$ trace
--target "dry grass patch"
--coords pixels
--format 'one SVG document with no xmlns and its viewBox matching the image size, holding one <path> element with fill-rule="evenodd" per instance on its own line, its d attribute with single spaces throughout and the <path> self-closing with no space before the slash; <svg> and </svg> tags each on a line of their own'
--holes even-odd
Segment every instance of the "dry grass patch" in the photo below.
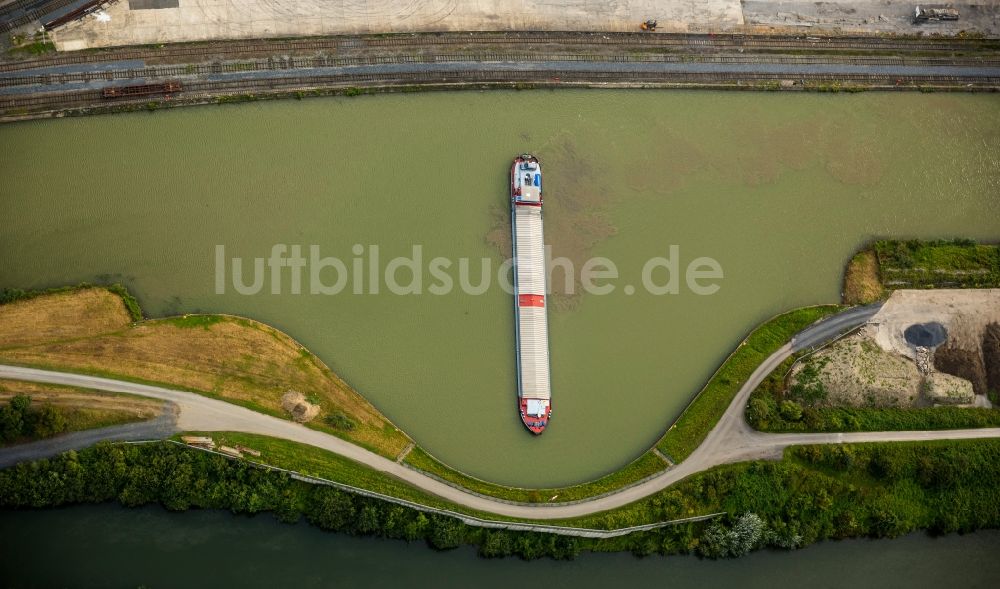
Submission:
<svg viewBox="0 0 1000 589">
<path fill-rule="evenodd" d="M 878 261 L 873 251 L 865 250 L 855 255 L 849 263 L 845 275 L 843 299 L 845 304 L 867 304 L 875 302 L 883 297 L 883 288 L 879 276 Z"/>
<path fill-rule="evenodd" d="M 145 321 L 129 326 L 126 315 L 126 328 L 114 332 L 98 332 L 89 337 L 42 342 L 36 337 L 32 344 L 0 349 L 0 360 L 23 364 L 63 368 L 165 384 L 198 392 L 286 418 L 290 417 L 282 407 L 281 398 L 289 389 L 301 392 L 307 401 L 320 407 L 319 416 L 309 425 L 367 447 L 388 457 L 394 457 L 410 443 L 409 438 L 394 426 L 366 400 L 332 372 L 326 365 L 286 334 L 261 323 L 243 318 L 217 315 L 196 315 Z M 38 302 L 52 309 L 46 295 L 23 303 L 30 306 Z M 101 325 L 122 316 L 120 304 Z M 43 313 L 35 312 L 35 317 L 44 322 L 52 320 Z"/>
<path fill-rule="evenodd" d="M 31 406 L 34 410 L 43 405 L 51 405 L 58 408 L 66 420 L 66 432 L 98 428 L 151 419 L 161 413 L 164 404 L 162 401 L 124 394 L 14 380 L 1 379 L 0 384 L 0 405 L 6 405 L 15 395 L 28 395 L 31 399 Z"/>
<path fill-rule="evenodd" d="M 144 419 L 152 417 L 162 408 L 164 401 L 121 393 L 91 390 L 74 387 L 5 379 L 0 379 L 0 403 L 5 402 L 15 395 L 29 395 L 34 403 L 46 403 L 66 407 L 88 407 L 130 411 L 138 418 Z"/>
<path fill-rule="evenodd" d="M 120 297 L 104 288 L 93 287 L 47 295 L 0 305 L 0 349 L 85 337 L 121 330 L 129 326 L 131 319 Z"/>
</svg>

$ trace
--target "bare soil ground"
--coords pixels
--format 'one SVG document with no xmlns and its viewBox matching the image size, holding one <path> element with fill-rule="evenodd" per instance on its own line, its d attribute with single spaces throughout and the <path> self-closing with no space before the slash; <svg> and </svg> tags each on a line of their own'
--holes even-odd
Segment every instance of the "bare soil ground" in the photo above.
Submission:
<svg viewBox="0 0 1000 589">
<path fill-rule="evenodd" d="M 261 323 L 233 316 L 190 316 L 144 321 L 131 326 L 119 297 L 103 289 L 95 288 L 59 296 L 55 302 L 47 295 L 14 305 L 23 307 L 12 313 L 0 306 L 0 334 L 18 334 L 13 347 L 0 335 L 0 361 L 89 372 L 162 383 L 215 396 L 276 415 L 288 417 L 281 404 L 281 395 L 290 390 L 300 391 L 321 409 L 313 425 L 394 458 L 411 440 L 317 358 L 288 335 Z M 355 425 L 349 432 L 324 425 L 323 416 L 337 413 L 347 416 Z M 68 330 L 63 325 L 82 325 Z"/>
<path fill-rule="evenodd" d="M 866 328 L 874 330 L 874 339 L 884 350 L 891 350 L 908 357 L 914 357 L 914 348 L 906 342 L 903 334 L 906 328 L 914 324 L 934 322 L 940 323 L 947 330 L 948 336 L 945 346 L 979 352 L 988 324 L 1000 322 L 1000 289 L 935 289 L 931 290 L 896 290 Z"/>
<path fill-rule="evenodd" d="M 971 383 L 976 394 L 985 395 L 987 391 L 984 365 L 982 356 L 975 349 L 962 349 L 949 343 L 938 348 L 934 355 L 934 365 L 936 369 L 942 372 L 966 379 Z"/>
<path fill-rule="evenodd" d="M 798 383 L 803 368 L 810 364 L 819 369 L 818 378 L 827 392 L 827 397 L 821 404 L 834 406 L 879 407 L 908 407 L 919 403 L 922 377 L 914 362 L 898 354 L 884 351 L 863 334 L 855 334 L 833 344 L 794 366 L 790 378 L 791 383 Z"/>
<path fill-rule="evenodd" d="M 288 391 L 282 397 L 282 406 L 291 416 L 293 420 L 302 423 L 309 422 L 317 416 L 320 410 L 319 406 L 308 402 L 306 398 L 303 394 L 296 391 Z"/>
<path fill-rule="evenodd" d="M 819 380 L 827 392 L 825 403 L 832 405 L 863 406 L 915 406 L 931 404 L 984 405 L 987 393 L 1000 383 L 1000 289 L 944 289 L 940 290 L 896 290 L 879 312 L 861 332 L 843 339 L 795 365 L 789 378 L 790 385 L 803 382 L 802 371 L 809 364 L 819 369 Z M 922 375 L 915 362 L 917 348 L 906 341 L 904 333 L 911 325 L 940 323 L 947 332 L 947 340 L 933 352 L 933 371 Z"/>
<path fill-rule="evenodd" d="M 914 407 L 934 405 L 973 405 L 976 401 L 974 387 L 968 379 L 943 372 L 932 372 L 926 375 L 922 374 L 913 360 L 895 352 L 883 350 L 865 333 L 858 333 L 837 342 L 795 365 L 790 376 L 790 384 L 804 383 L 803 371 L 808 365 L 818 369 L 818 379 L 828 394 L 817 405 L 861 407 Z"/>
</svg>

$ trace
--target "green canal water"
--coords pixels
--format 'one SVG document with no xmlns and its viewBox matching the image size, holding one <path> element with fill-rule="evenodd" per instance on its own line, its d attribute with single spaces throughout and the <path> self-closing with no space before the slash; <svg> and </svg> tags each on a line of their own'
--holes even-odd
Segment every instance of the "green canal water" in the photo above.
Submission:
<svg viewBox="0 0 1000 589">
<path fill-rule="evenodd" d="M 1000 575 L 1000 565 L 995 555 L 1000 542 L 1000 532 L 988 531 L 935 538 L 918 533 L 894 540 L 825 542 L 794 552 L 761 551 L 736 560 L 710 561 L 685 556 L 636 558 L 627 554 L 582 554 L 574 561 L 483 560 L 470 547 L 437 554 L 423 545 L 326 533 L 304 524 L 284 525 L 265 515 L 249 519 L 215 511 L 194 511 L 176 514 L 158 508 L 126 509 L 102 504 L 36 512 L 0 512 L 0 583 L 11 588 L 48 587 L 191 587 L 364 587 L 505 588 L 529 583 L 551 587 L 740 587 L 745 589 L 783 587 L 907 587 L 995 587 Z"/>
<path fill-rule="evenodd" d="M 536 91 L 441 93 L 265 103 L 26 123 L 0 127 L 0 286 L 32 288 L 106 279 L 125 281 L 152 316 L 195 311 L 241 313 L 277 326 L 304 343 L 429 451 L 460 470 L 494 481 L 525 486 L 573 484 L 618 468 L 651 445 L 747 331 L 772 314 L 803 305 L 838 301 L 843 264 L 855 249 L 874 236 L 1000 238 L 1000 98 L 985 95 L 708 93 L 701 92 Z M 494 271 L 508 253 L 507 172 L 511 156 L 527 150 L 539 155 L 546 175 L 546 242 L 579 267 L 592 255 L 610 259 L 620 271 L 612 294 L 565 294 L 560 283 L 550 313 L 554 422 L 539 439 L 525 432 L 516 415 L 512 298 L 494 280 L 484 294 L 426 292 L 437 281 L 425 270 L 422 295 L 392 295 L 383 279 L 379 294 L 353 294 L 353 282 L 337 295 L 309 294 L 308 265 L 300 294 L 293 294 L 290 269 L 282 270 L 279 294 L 270 294 L 270 276 L 260 294 L 240 295 L 228 279 L 216 293 L 216 246 L 224 246 L 226 258 L 240 257 L 249 284 L 252 258 L 269 256 L 274 244 L 317 246 L 352 269 L 355 257 L 370 262 L 370 245 L 378 245 L 381 265 L 421 245 L 424 268 L 435 256 L 448 258 L 457 285 L 459 258 L 469 258 L 474 283 L 485 258 Z M 641 285 L 642 268 L 649 259 L 668 255 L 675 244 L 680 275 L 677 294 L 652 295 Z M 712 257 L 725 273 L 714 295 L 695 295 L 683 279 L 686 266 L 698 257 Z M 668 277 L 662 267 L 651 275 L 660 284 Z M 320 278 L 332 285 L 336 274 L 328 268 Z"/>
</svg>

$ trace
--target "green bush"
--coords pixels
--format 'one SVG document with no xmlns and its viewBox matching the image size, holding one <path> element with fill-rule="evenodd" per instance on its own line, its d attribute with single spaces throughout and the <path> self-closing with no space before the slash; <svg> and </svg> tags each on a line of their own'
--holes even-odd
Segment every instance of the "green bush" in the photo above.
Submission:
<svg viewBox="0 0 1000 589">
<path fill-rule="evenodd" d="M 0 304 L 4 304 L 27 298 L 29 293 L 25 290 L 14 288 L 5 288 L 0 290 Z"/>
<path fill-rule="evenodd" d="M 38 412 L 32 415 L 31 426 L 33 436 L 40 438 L 50 437 L 56 435 L 65 431 L 67 427 L 67 420 L 61 411 L 53 405 L 46 404 L 41 406 Z"/>
<path fill-rule="evenodd" d="M 755 391 L 751 397 L 749 410 L 746 415 L 748 422 L 757 430 L 771 432 L 833 432 L 933 430 L 1000 427 L 1000 409 L 949 407 L 897 408 L 839 407 L 806 407 L 801 410 L 801 419 L 794 419 L 794 413 L 786 414 L 784 410 L 775 413 L 773 409 L 776 403 L 775 398 Z M 754 407 L 767 407 L 772 409 L 764 413 Z M 790 401 L 781 401 L 782 409 Z"/>
<path fill-rule="evenodd" d="M 129 314 L 133 321 L 141 321 L 143 318 L 141 308 L 136 298 L 120 283 L 115 283 L 108 286 L 107 289 L 114 294 L 118 295 L 122 300 Z"/>
<path fill-rule="evenodd" d="M 5 407 L 0 407 L 0 443 L 8 443 L 24 439 L 33 439 L 50 437 L 66 431 L 68 424 L 66 417 L 60 409 L 50 404 L 44 404 L 37 410 L 32 409 L 31 398 L 26 395 L 14 395 Z"/>
<path fill-rule="evenodd" d="M 0 408 L 0 442 L 4 443 L 8 443 L 22 437 L 24 430 L 24 413 L 9 405 Z"/>
<path fill-rule="evenodd" d="M 779 413 L 785 421 L 794 422 L 800 421 L 802 418 L 802 407 L 796 402 L 790 400 L 786 400 L 781 402 Z"/>
<path fill-rule="evenodd" d="M 346 431 L 350 431 L 354 429 L 355 425 L 351 419 L 341 412 L 334 412 L 336 413 L 329 414 L 324 417 L 324 422 L 338 430 Z"/>
<path fill-rule="evenodd" d="M 813 404 L 826 400 L 828 393 L 819 378 L 822 366 L 817 365 L 816 361 L 807 361 L 797 375 L 795 383 L 789 387 L 788 392 L 789 396 L 806 404 Z"/>
<path fill-rule="evenodd" d="M 720 522 L 715 522 L 706 529 L 698 546 L 698 553 L 703 556 L 714 558 L 729 558 L 742 556 L 760 547 L 765 542 L 767 527 L 765 523 L 756 513 L 748 512 L 738 518 L 732 526 L 728 527 Z"/>
</svg>

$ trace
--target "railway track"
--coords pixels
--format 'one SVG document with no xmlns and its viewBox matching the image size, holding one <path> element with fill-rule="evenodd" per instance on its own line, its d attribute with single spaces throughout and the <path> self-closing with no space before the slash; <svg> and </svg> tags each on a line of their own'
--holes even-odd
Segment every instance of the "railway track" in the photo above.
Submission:
<svg viewBox="0 0 1000 589">
<path fill-rule="evenodd" d="M 33 9 L 24 12 L 18 16 L 11 15 L 35 4 L 39 0 L 17 0 L 0 8 L 0 33 L 4 33 L 35 21 L 42 21 L 48 14 L 66 7 L 79 0 L 50 0 Z"/>
<path fill-rule="evenodd" d="M 452 63 L 461 62 L 490 63 L 536 63 L 569 62 L 612 63 L 689 63 L 740 65 L 797 65 L 909 66 L 1000 68 L 1000 58 L 988 59 L 970 59 L 851 56 L 832 59 L 828 56 L 800 56 L 732 54 L 728 55 L 624 54 L 620 55 L 556 54 L 545 55 L 508 53 L 487 53 L 470 56 L 453 54 L 347 57 L 332 56 L 272 58 L 265 60 L 155 66 L 97 71 L 67 72 L 0 77 L 0 88 L 123 80 L 144 79 L 297 69 L 376 66 L 381 65 Z"/>
<path fill-rule="evenodd" d="M 383 36 L 345 36 L 303 39 L 255 40 L 169 45 L 157 48 L 135 47 L 68 53 L 22 61 L 0 62 L 0 73 L 73 64 L 87 64 L 117 61 L 163 59 L 168 60 L 197 60 L 224 59 L 230 56 L 271 55 L 314 52 L 333 53 L 350 52 L 368 49 L 383 49 L 474 46 L 504 48 L 548 45 L 661 49 L 719 50 L 748 49 L 759 51 L 803 50 L 822 51 L 894 51 L 923 52 L 964 52 L 1000 49 L 998 43 L 967 39 L 904 39 L 857 37 L 794 37 L 696 34 L 566 33 L 533 32 L 529 33 L 474 33 L 402 34 Z"/>
<path fill-rule="evenodd" d="M 18 10 L 20 10 L 38 1 L 36 0 L 15 0 L 12 2 L 0 5 L 0 20 L 6 19 L 8 15 Z"/>
<path fill-rule="evenodd" d="M 378 73 L 350 73 L 316 76 L 296 76 L 218 81 L 185 81 L 183 97 L 194 97 L 231 94 L 245 94 L 356 86 L 383 86 L 425 84 L 480 84 L 537 83 L 552 84 L 675 83 L 679 84 L 738 83 L 754 84 L 791 80 L 803 83 L 839 83 L 889 86 L 940 85 L 1000 88 L 1000 76 L 966 78 L 959 76 L 896 76 L 885 74 L 800 74 L 796 75 L 765 73 L 724 72 L 702 73 L 594 71 L 563 70 L 541 71 L 473 70 L 457 71 Z M 96 106 L 109 103 L 102 98 L 102 90 L 87 90 L 77 92 L 28 95 L 10 95 L 0 98 L 0 108 L 5 114 Z M 119 101 L 114 104 L 147 102 L 147 100 Z"/>
</svg>

